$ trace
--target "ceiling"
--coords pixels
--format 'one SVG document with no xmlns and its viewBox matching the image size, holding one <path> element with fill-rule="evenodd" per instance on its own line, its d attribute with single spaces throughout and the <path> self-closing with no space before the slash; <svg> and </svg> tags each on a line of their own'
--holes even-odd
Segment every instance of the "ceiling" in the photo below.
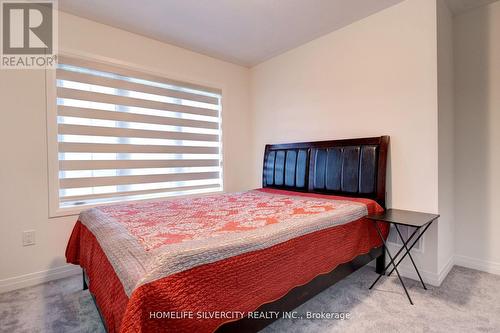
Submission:
<svg viewBox="0 0 500 333">
<path fill-rule="evenodd" d="M 60 10 L 82 17 L 109 25 L 234 63 L 250 67 L 330 32 L 338 29 L 402 1 L 403 0 L 165 0 L 161 1 L 155 0 L 59 0 Z"/>
<path fill-rule="evenodd" d="M 455 16 L 456 15 L 457 15 L 470 10 L 498 1 L 499 0 L 446 0 L 446 2 L 448 6 Z"/>
<path fill-rule="evenodd" d="M 251 67 L 270 58 L 398 3 L 404 0 L 161 0 L 59 0 L 60 10 L 82 17 L 204 54 L 241 65 Z M 449 7 L 455 15 L 498 0 L 445 0 Z"/>
</svg>

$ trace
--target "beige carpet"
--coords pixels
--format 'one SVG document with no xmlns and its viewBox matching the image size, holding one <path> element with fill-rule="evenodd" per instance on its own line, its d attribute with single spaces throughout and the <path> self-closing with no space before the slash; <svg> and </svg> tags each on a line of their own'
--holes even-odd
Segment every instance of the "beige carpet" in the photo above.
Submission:
<svg viewBox="0 0 500 333">
<path fill-rule="evenodd" d="M 367 289 L 376 276 L 371 267 L 365 267 L 296 309 L 297 313 L 304 314 L 308 311 L 315 312 L 349 312 L 351 317 L 347 320 L 315 319 L 317 320 L 295 319 L 279 320 L 264 330 L 264 332 L 438 332 L 500 332 L 500 276 L 485 273 L 459 267 L 454 267 L 440 288 L 430 287 L 428 291 L 423 290 L 415 281 L 406 280 L 415 305 L 409 304 L 399 283 L 395 278 L 384 278 L 373 291 Z M 81 291 L 81 276 L 75 276 L 20 290 L 0 294 L 0 332 L 105 332 L 88 291 Z"/>
</svg>

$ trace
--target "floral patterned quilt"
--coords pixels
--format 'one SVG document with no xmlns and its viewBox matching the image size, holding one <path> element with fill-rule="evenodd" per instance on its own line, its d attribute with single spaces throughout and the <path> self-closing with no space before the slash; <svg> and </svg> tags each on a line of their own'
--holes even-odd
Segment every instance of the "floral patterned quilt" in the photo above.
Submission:
<svg viewBox="0 0 500 333">
<path fill-rule="evenodd" d="M 121 282 L 128 297 L 137 287 L 155 280 L 205 264 L 269 247 L 306 234 L 358 220 L 367 214 L 367 205 L 358 202 L 272 193 L 260 189 L 246 192 L 205 196 L 201 197 L 171 200 L 162 200 L 105 206 L 91 209 L 81 213 L 79 221 L 94 234 Z"/>
</svg>

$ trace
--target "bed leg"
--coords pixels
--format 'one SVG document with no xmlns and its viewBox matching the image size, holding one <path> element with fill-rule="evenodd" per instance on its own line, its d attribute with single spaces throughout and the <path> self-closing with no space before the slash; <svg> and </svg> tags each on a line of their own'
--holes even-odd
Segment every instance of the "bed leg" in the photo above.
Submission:
<svg viewBox="0 0 500 333">
<path fill-rule="evenodd" d="M 385 269 L 386 263 L 386 251 L 384 246 L 382 249 L 382 253 L 376 260 L 376 273 L 383 275 L 385 274 L 384 267 Z"/>
<path fill-rule="evenodd" d="M 82 270 L 82 276 L 83 286 L 83 290 L 87 290 L 88 289 L 88 285 L 87 285 L 85 277 L 85 273 L 83 269 Z"/>
</svg>

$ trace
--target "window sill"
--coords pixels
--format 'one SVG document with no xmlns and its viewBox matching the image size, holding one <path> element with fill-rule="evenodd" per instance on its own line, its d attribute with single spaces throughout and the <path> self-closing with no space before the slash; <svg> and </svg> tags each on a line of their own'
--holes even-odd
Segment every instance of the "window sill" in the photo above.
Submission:
<svg viewBox="0 0 500 333">
<path fill-rule="evenodd" d="M 209 192 L 198 194 L 193 194 L 165 197 L 161 197 L 149 199 L 126 200 L 113 202 L 93 204 L 73 206 L 73 207 L 58 208 L 50 211 L 49 214 L 49 218 L 55 218 L 67 216 L 77 216 L 83 211 L 96 207 L 108 205 L 112 205 L 125 203 L 129 203 L 146 202 L 162 200 L 173 200 L 181 198 L 192 198 L 224 193 L 224 190 L 216 190 L 218 191 Z"/>
</svg>

